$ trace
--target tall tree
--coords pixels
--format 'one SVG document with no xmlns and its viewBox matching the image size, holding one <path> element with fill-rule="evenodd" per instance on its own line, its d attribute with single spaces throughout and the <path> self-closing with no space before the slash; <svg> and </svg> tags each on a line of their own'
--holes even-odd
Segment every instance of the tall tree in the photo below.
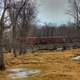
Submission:
<svg viewBox="0 0 80 80">
<path fill-rule="evenodd" d="M 24 52 L 24 40 L 23 42 L 24 37 L 26 37 L 31 34 L 32 34 L 33 29 L 34 27 L 32 25 L 33 21 L 34 23 L 35 16 L 36 12 L 35 14 L 36 10 L 35 5 L 34 6 L 33 2 L 31 2 L 31 0 L 28 1 L 27 0 L 23 9 L 20 13 L 19 17 L 18 18 L 20 19 L 17 19 L 22 21 L 19 23 L 21 26 L 19 26 L 19 34 L 20 32 L 19 37 L 22 38 L 23 38 L 21 42 L 20 40 L 20 44 L 22 44 L 19 46 L 23 48 L 20 49 L 20 53 L 22 53 L 22 49 Z"/>
<path fill-rule="evenodd" d="M 80 25 L 80 0 L 69 0 L 70 6 L 70 10 L 68 10 L 68 14 L 72 16 L 74 19 L 76 23 L 76 25 L 79 29 Z"/>
<path fill-rule="evenodd" d="M 7 2 L 7 0 L 0 0 L 0 6 L 1 4 L 0 9 L 2 12 L 0 19 L 0 70 L 5 70 L 5 66 L 3 53 L 3 41 L 2 43 L 3 37 L 4 25 L 4 17 L 5 13 L 8 8 L 6 4 Z M 3 8 L 2 6 L 3 4 Z"/>
<path fill-rule="evenodd" d="M 17 24 L 17 20 L 21 10 L 22 10 L 25 4 L 26 0 L 24 1 L 25 0 L 20 0 L 21 2 L 21 4 L 20 5 L 16 4 L 20 2 L 13 0 L 9 0 L 8 7 L 9 5 L 8 13 L 9 11 L 9 16 L 11 21 L 12 31 L 12 35 L 13 33 L 12 38 L 13 38 L 12 41 L 12 46 L 14 55 L 16 58 L 16 50 L 15 52 L 16 48 L 16 32 Z"/>
<path fill-rule="evenodd" d="M 29 27 L 30 28 L 32 29 L 33 28 L 29 26 L 31 26 L 31 22 L 32 24 L 34 17 L 35 19 L 34 11 L 35 13 L 35 7 L 32 1 L 33 0 L 21 0 L 17 1 L 13 0 L 9 0 L 9 8 L 8 12 L 9 10 L 9 14 L 11 21 L 12 28 L 13 38 L 12 44 L 13 43 L 14 56 L 16 56 L 15 50 L 16 46 L 16 37 L 18 36 L 16 36 L 19 31 L 19 35 L 22 37 L 26 36 L 24 35 L 30 33 L 29 32 Z M 23 43 L 22 41 L 21 44 Z M 28 32 L 28 33 L 25 33 L 27 32 Z"/>
</svg>

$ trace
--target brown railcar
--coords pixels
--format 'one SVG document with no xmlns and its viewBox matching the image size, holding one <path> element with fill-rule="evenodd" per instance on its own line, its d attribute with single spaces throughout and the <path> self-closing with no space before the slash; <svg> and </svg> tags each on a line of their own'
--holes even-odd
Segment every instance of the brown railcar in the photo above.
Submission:
<svg viewBox="0 0 80 80">
<path fill-rule="evenodd" d="M 22 39 L 24 39 L 24 43 L 27 45 L 32 45 L 45 44 L 49 44 L 60 43 L 64 43 L 65 41 L 64 37 L 29 37 L 25 38 Z"/>
</svg>

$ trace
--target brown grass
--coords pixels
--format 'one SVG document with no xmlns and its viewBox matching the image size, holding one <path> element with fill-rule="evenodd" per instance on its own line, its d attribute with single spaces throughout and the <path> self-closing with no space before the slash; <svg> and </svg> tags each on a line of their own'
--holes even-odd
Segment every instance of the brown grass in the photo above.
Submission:
<svg viewBox="0 0 80 80">
<path fill-rule="evenodd" d="M 31 69 L 40 69 L 41 71 L 42 72 L 38 75 L 29 77 L 30 78 L 24 79 L 18 79 L 21 80 L 80 80 L 80 61 L 73 61 L 71 60 L 72 56 L 73 56 L 78 53 L 80 53 L 80 49 L 70 49 L 72 50 L 67 50 L 62 52 L 52 51 L 36 52 L 34 54 L 30 53 L 28 53 L 24 55 L 19 56 L 16 58 L 15 59 L 11 53 L 6 54 L 5 57 L 5 61 L 6 67 L 7 69 L 21 67 Z M 0 72 L 0 80 L 6 80 L 4 79 L 8 80 L 12 80 L 8 77 L 8 75 L 7 71 L 3 72 Z"/>
</svg>

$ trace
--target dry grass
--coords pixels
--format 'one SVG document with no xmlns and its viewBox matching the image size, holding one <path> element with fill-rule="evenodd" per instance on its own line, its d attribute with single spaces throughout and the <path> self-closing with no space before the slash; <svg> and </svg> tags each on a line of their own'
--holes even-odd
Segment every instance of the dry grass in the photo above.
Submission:
<svg viewBox="0 0 80 80">
<path fill-rule="evenodd" d="M 80 53 L 80 49 L 71 49 L 73 50 L 68 50 L 61 52 L 51 51 L 37 52 L 33 54 L 32 53 L 28 53 L 24 55 L 20 56 L 19 56 L 16 58 L 15 59 L 11 53 L 5 55 L 5 59 L 6 67 L 7 69 L 21 67 L 31 69 L 41 69 L 41 73 L 38 75 L 29 77 L 29 78 L 26 79 L 29 80 L 80 80 L 80 61 L 73 61 L 71 60 L 72 56 L 73 56 L 78 53 Z M 4 79 L 8 80 L 12 80 L 6 75 L 8 75 L 7 71 L 3 72 L 0 72 L 0 80 L 6 80 Z M 27 80 L 25 79 L 18 79 L 21 80 Z"/>
</svg>

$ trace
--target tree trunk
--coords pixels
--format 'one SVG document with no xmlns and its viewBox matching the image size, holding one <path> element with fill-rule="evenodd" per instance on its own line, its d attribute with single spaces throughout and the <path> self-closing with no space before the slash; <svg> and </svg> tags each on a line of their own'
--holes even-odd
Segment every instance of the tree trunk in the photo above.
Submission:
<svg viewBox="0 0 80 80">
<path fill-rule="evenodd" d="M 0 49 L 0 68 L 1 72 L 3 70 L 5 70 L 5 66 L 3 53 L 2 50 L 2 46 Z"/>
<path fill-rule="evenodd" d="M 5 65 L 4 61 L 3 48 L 2 44 L 3 32 L 3 26 L 1 21 L 0 25 L 1 23 L 0 28 L 0 70 L 5 70 Z"/>
<path fill-rule="evenodd" d="M 13 42 L 12 40 L 13 48 L 13 52 L 15 58 L 16 56 L 16 31 L 15 27 L 16 29 L 16 24 L 14 20 L 13 27 L 13 31 L 12 29 L 13 35 Z"/>
</svg>

